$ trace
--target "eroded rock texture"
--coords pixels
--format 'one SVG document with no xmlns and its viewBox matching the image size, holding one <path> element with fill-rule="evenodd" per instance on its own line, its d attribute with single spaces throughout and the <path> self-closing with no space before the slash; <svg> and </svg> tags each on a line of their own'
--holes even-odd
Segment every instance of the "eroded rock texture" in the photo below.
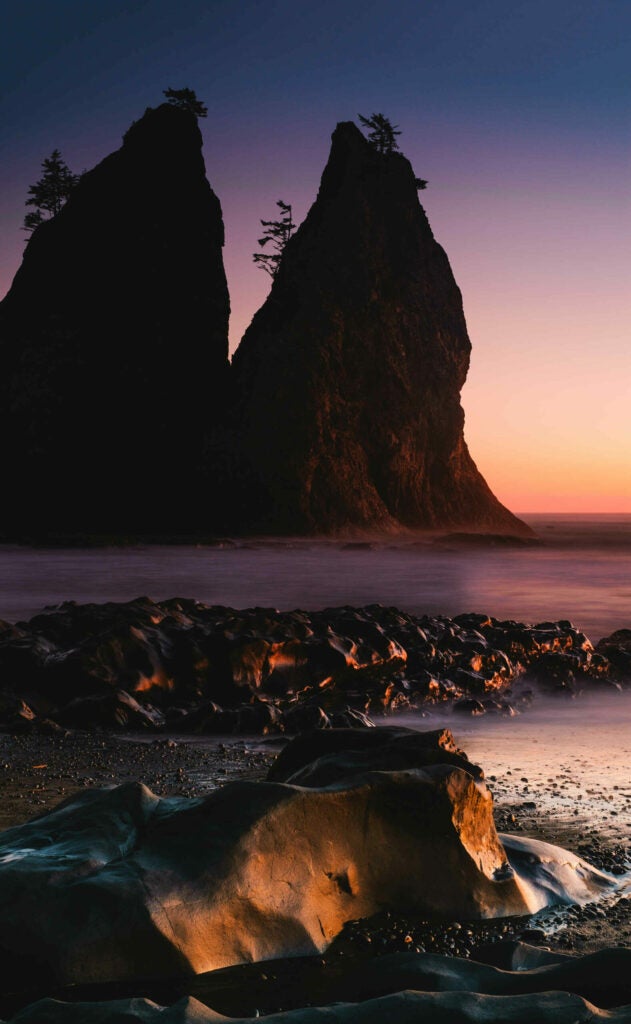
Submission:
<svg viewBox="0 0 631 1024">
<path fill-rule="evenodd" d="M 574 695 L 587 688 L 605 693 L 629 680 L 628 668 L 617 667 L 595 651 L 586 636 L 566 621 L 528 625 L 470 613 L 455 618 L 418 616 L 378 605 L 285 612 L 267 608 L 237 610 L 181 598 L 158 602 L 140 598 L 129 602 L 78 605 L 71 601 L 43 611 L 26 623 L 0 623 L 0 729 L 15 731 L 64 728 L 157 729 L 167 727 L 192 733 L 295 733 L 307 729 L 370 724 L 365 714 L 452 707 L 457 714 L 513 714 L 532 700 L 532 685 L 546 693 Z"/>
<path fill-rule="evenodd" d="M 281 533 L 307 533 L 357 529 L 462 527 L 501 533 L 531 533 L 495 499 L 469 455 L 463 436 L 463 414 L 459 397 L 468 370 L 470 349 L 460 294 L 443 249 L 436 242 L 418 198 L 413 170 L 402 154 L 378 154 L 353 123 L 338 124 L 316 202 L 287 247 L 268 300 L 254 318 L 233 360 L 245 451 L 258 473 L 261 490 L 258 528 Z"/>
<path fill-rule="evenodd" d="M 34 232 L 10 291 L 0 306 L 0 429 L 4 439 L 2 532 L 15 536 L 44 536 L 48 534 L 189 532 L 211 527 L 218 496 L 206 467 L 216 424 L 224 419 L 228 365 L 228 293 L 222 259 L 224 235 L 220 204 L 205 177 L 201 135 L 193 114 L 166 104 L 150 110 L 126 132 L 122 147 L 85 175 L 61 212 Z"/>
<path fill-rule="evenodd" d="M 503 845 L 493 823 L 491 794 L 450 738 L 436 732 L 416 741 L 424 767 L 418 767 L 413 738 L 404 730 L 399 739 L 411 768 L 372 771 L 346 757 L 337 780 L 324 787 L 270 782 L 232 783 L 202 799 L 159 798 L 140 784 L 84 792 L 47 814 L 0 835 L 0 992 L 26 989 L 34 971 L 43 990 L 62 985 L 189 975 L 233 964 L 323 951 L 346 923 L 388 908 L 445 920 L 488 918 L 530 913 L 552 903 L 585 901 L 614 886 L 611 879 L 559 848 L 507 836 Z M 337 752 L 343 759 L 356 743 L 351 730 Z M 392 729 L 382 742 L 391 752 L 398 739 Z M 319 738 L 306 737 L 315 751 Z"/>
</svg>

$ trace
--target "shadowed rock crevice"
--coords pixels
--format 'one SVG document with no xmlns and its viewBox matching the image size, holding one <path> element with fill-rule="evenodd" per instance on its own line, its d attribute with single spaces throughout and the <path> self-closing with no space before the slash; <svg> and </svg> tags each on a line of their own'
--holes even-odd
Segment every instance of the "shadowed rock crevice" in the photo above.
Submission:
<svg viewBox="0 0 631 1024">
<path fill-rule="evenodd" d="M 628 1024 L 631 1017 L 628 971 L 631 952 L 627 949 L 607 949 L 596 955 L 562 958 L 522 944 L 498 943 L 495 948 L 500 957 L 514 945 L 520 966 L 509 964 L 502 971 L 489 966 L 475 954 L 473 961 L 433 955 L 396 954 L 377 957 L 353 957 L 328 962 L 318 958 L 295 958 L 229 968 L 186 979 L 150 983 L 138 981 L 138 991 L 164 1005 L 177 1004 L 165 1012 L 142 999 L 126 1000 L 125 986 L 82 986 L 58 993 L 60 999 L 74 1002 L 40 1002 L 14 1020 L 68 1024 L 119 1024 L 123 1012 L 125 1021 L 171 1021 L 180 1024 L 203 1024 L 231 1020 L 251 1020 L 253 1012 L 283 1024 L 310 1024 L 324 1020 L 377 1024 L 390 1020 L 450 1024 L 520 1024 L 555 1024 L 606 1021 Z M 291 1013 L 276 1015 L 273 1008 L 282 1004 Z M 619 1007 L 619 1012 L 607 1013 L 595 1007 Z"/>
</svg>

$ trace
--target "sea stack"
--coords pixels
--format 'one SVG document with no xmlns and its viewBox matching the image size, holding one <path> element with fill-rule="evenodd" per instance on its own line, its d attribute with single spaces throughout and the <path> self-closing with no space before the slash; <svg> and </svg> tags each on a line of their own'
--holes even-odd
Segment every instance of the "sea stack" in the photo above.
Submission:
<svg viewBox="0 0 631 1024">
<path fill-rule="evenodd" d="M 146 114 L 127 131 L 122 147 L 84 175 L 59 215 L 34 230 L 12 288 L 0 306 L 0 422 L 4 439 L 2 533 L 9 536 L 44 537 L 56 534 L 186 533 L 207 527 L 214 501 L 203 466 L 216 424 L 224 419 L 227 388 L 229 299 L 222 257 L 224 233 L 220 203 L 206 180 L 201 135 L 193 113 L 164 103 Z"/>
<path fill-rule="evenodd" d="M 531 531 L 494 497 L 469 454 L 463 435 L 464 416 L 459 397 L 469 366 L 470 348 L 461 297 L 445 253 L 435 239 L 418 197 L 416 177 L 408 160 L 398 152 L 379 153 L 352 122 L 338 124 L 317 198 L 303 224 L 289 241 L 268 299 L 251 322 L 233 361 L 243 451 L 260 479 L 259 518 L 248 526 L 272 533 L 303 534 L 452 529 L 531 536 Z"/>
</svg>

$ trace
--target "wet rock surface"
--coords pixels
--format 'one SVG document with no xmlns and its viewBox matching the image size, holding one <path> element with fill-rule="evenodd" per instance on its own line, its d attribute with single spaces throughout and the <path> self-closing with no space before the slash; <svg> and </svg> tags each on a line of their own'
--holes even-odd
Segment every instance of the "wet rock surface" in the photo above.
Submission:
<svg viewBox="0 0 631 1024">
<path fill-rule="evenodd" d="M 465 915 L 443 922 L 406 911 L 386 911 L 348 924 L 321 957 L 273 960 L 184 977 L 164 974 L 156 980 L 129 977 L 126 982 L 79 985 L 70 990 L 46 986 L 41 968 L 20 994 L 14 971 L 3 986 L 0 1013 L 4 1020 L 58 1024 L 134 1021 L 210 1022 L 230 1018 L 244 1019 L 295 1009 L 292 1017 L 281 1016 L 279 1020 L 312 1022 L 313 1006 L 351 998 L 353 1005 L 319 1010 L 317 1019 L 370 1021 L 418 1019 L 419 1012 L 428 1022 L 527 1021 L 630 1020 L 626 1009 L 608 1013 L 589 1006 L 610 1007 L 629 1003 L 627 950 L 604 950 L 596 958 L 565 959 L 542 948 L 542 943 L 563 946 L 563 941 L 591 923 L 595 938 L 606 917 L 599 904 L 569 907 L 562 931 L 541 927 L 538 917 L 507 917 L 494 921 L 467 920 Z M 66 766 L 66 786 L 80 788 L 141 773 L 164 792 L 190 794 L 212 791 L 223 771 L 230 777 L 261 775 L 268 768 L 272 777 L 287 777 L 337 757 L 344 773 L 366 768 L 361 762 L 370 749 L 380 775 L 399 744 L 398 757 L 407 749 L 412 763 L 409 730 L 383 729 L 383 745 L 374 740 L 376 730 L 315 733 L 284 748 L 274 767 L 267 744 L 209 743 L 204 747 L 164 740 L 141 743 L 77 733 L 66 736 L 33 734 L 0 740 L 6 761 L 2 772 L 5 792 L 30 769 L 31 778 L 44 778 L 41 790 L 26 781 L 21 800 L 14 802 L 14 815 L 55 800 L 54 788 Z M 444 729 L 418 735 L 418 751 L 435 750 L 435 755 L 469 767 L 471 781 L 478 772 Z M 593 840 L 583 840 L 587 852 L 609 870 L 617 850 Z M 17 1013 L 18 1007 L 38 995 L 56 996 Z M 431 989 L 433 994 L 398 997 L 401 989 Z M 561 973 L 541 975 L 540 968 L 557 969 L 561 963 Z M 520 934 L 538 946 L 515 942 Z M 545 990 L 560 987 L 565 993 L 552 995 Z M 333 787 L 345 786 L 339 773 Z M 462 990 L 475 985 L 476 996 Z M 362 755 L 353 767 L 353 755 Z"/>
<path fill-rule="evenodd" d="M 174 1003 L 173 1014 L 191 1008 L 200 1016 L 170 1016 L 168 1011 L 159 1019 L 206 1022 L 229 1019 L 212 1013 L 204 1017 L 207 1006 L 238 1020 L 269 1015 L 270 1020 L 309 1022 L 328 1018 L 326 1004 L 335 1004 L 335 1020 L 413 1020 L 474 1022 L 551 1021 L 579 1020 L 630 1020 L 631 1008 L 627 1007 L 616 1014 L 597 1011 L 594 1006 L 617 1007 L 629 1000 L 631 990 L 626 975 L 631 954 L 630 950 L 607 950 L 595 955 L 577 958 L 545 953 L 526 944 L 504 942 L 494 948 L 503 966 L 488 964 L 480 947 L 481 960 L 468 962 L 432 954 L 387 954 L 377 959 L 360 957 L 333 962 L 319 958 L 296 958 L 221 970 L 179 982 L 154 983 L 152 997 L 164 1004 Z M 62 1000 L 71 997 L 75 1003 L 44 1001 L 14 1019 L 71 1022 L 154 1020 L 139 1014 L 151 1011 L 148 1003 L 139 998 L 130 1003 L 105 985 L 60 993 Z M 277 1018 L 274 1011 L 282 1003 L 286 1012 Z M 408 1000 L 387 997 L 405 992 Z M 305 1006 L 306 992 L 314 999 Z M 524 996 L 530 999 L 530 1017 Z M 126 1011 L 129 1016 L 114 1017 Z M 408 1017 L 406 1008 L 415 1012 Z"/>
<path fill-rule="evenodd" d="M 41 982 L 52 986 L 198 973 L 232 964 L 325 950 L 349 920 L 369 917 L 384 906 L 443 921 L 525 915 L 550 904 L 589 899 L 613 886 L 608 878 L 556 847 L 496 835 L 491 796 L 474 771 L 445 761 L 445 748 L 454 750 L 453 738 L 402 732 L 409 768 L 369 770 L 346 759 L 342 776 L 326 787 L 307 787 L 275 782 L 232 783 L 200 799 L 160 798 L 136 782 L 109 789 L 87 789 L 36 820 L 6 831 L 0 837 L 0 943 L 5 987 L 27 977 L 37 964 Z M 338 756 L 353 750 L 355 735 L 351 729 L 340 734 Z M 382 746 L 391 752 L 398 739 L 393 729 L 383 731 Z M 414 741 L 422 751 L 424 768 L 416 767 Z M 306 735 L 306 747 L 323 737 Z M 303 736 L 292 742 L 301 748 Z"/>
<path fill-rule="evenodd" d="M 596 652 L 607 659 L 615 668 L 619 674 L 628 678 L 631 677 L 631 629 L 619 629 L 609 636 L 602 638 L 596 646 Z"/>
<path fill-rule="evenodd" d="M 370 716 L 410 710 L 430 713 L 452 707 L 460 715 L 513 714 L 528 706 L 536 693 L 575 695 L 583 690 L 613 692 L 628 680 L 625 660 L 617 657 L 620 641 L 602 641 L 598 648 L 615 653 L 612 661 L 567 620 L 530 625 L 466 613 L 455 618 L 416 616 L 380 605 L 286 612 L 263 608 L 237 610 L 181 598 L 158 602 L 142 597 L 130 602 L 78 605 L 70 601 L 16 624 L 0 623 L 0 727 L 13 733 L 88 728 L 222 734 L 255 734 L 296 733 L 306 729 L 370 725 Z"/>
<path fill-rule="evenodd" d="M 347 729 L 338 729 L 328 732 L 314 732 L 302 734 L 282 750 L 272 764 L 268 773 L 269 780 L 310 787 L 326 786 L 364 772 L 377 771 L 398 771 L 425 767 L 435 764 L 452 765 L 462 769 L 474 778 L 479 779 L 483 777 L 482 769 L 469 761 L 464 751 L 458 748 L 450 731 L 446 729 L 420 732 L 416 730 L 397 727 L 383 727 L 373 731 L 355 731 Z"/>
<path fill-rule="evenodd" d="M 433 1024 L 518 1024 L 597 1024 L 627 1024 L 631 1019 L 631 1008 L 623 1007 L 609 1011 L 602 1010 L 578 996 L 563 992 L 550 992 L 511 996 L 490 996 L 467 992 L 449 993 L 421 993 L 414 991 L 405 991 L 372 1000 L 314 1008 L 310 1007 L 267 1016 L 271 1024 L 381 1024 L 385 1021 L 395 1021 L 399 1024 L 418 1024 L 419 1020 Z M 186 997 L 171 1007 L 164 1008 L 150 1001 L 137 999 L 98 1004 L 66 1004 L 47 1000 L 36 1004 L 13 1018 L 10 1024 L 132 1024 L 225 1024 L 255 1019 L 250 1017 L 229 1018 L 216 1013 L 197 1000 Z"/>
</svg>

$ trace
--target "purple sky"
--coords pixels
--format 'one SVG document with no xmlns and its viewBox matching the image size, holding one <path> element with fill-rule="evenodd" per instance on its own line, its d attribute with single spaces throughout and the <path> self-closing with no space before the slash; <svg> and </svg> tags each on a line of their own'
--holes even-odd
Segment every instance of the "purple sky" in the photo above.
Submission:
<svg viewBox="0 0 631 1024">
<path fill-rule="evenodd" d="M 630 174 L 631 169 L 629 51 L 631 4 L 626 0 L 324 0 L 316 4 L 302 0 L 182 0 L 177 6 L 160 0 L 24 1 L 2 19 L 6 55 L 0 67 L 0 137 L 3 185 L 0 195 L 0 296 L 7 290 L 20 260 L 25 237 L 20 233 L 27 187 L 38 178 L 41 160 L 56 146 L 76 172 L 91 166 L 115 148 L 132 119 L 162 100 L 162 88 L 189 86 L 209 105 L 209 117 L 202 123 L 209 180 L 222 201 L 227 237 L 225 257 L 233 308 L 231 332 L 233 349 L 268 288 L 269 279 L 251 263 L 260 218 L 274 216 L 276 198 L 292 202 L 299 221 L 314 199 L 335 122 L 381 110 L 402 127 L 401 147 L 430 187 L 421 196 L 438 240 L 445 246 L 461 289 L 473 346 L 472 367 L 463 395 L 468 446 L 492 488 L 514 511 L 631 511 Z"/>
</svg>

